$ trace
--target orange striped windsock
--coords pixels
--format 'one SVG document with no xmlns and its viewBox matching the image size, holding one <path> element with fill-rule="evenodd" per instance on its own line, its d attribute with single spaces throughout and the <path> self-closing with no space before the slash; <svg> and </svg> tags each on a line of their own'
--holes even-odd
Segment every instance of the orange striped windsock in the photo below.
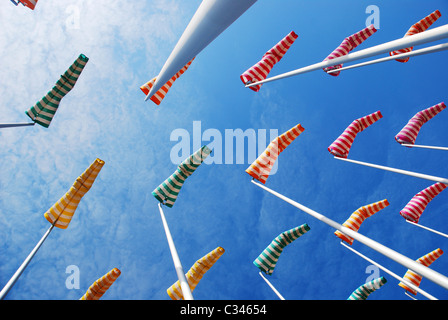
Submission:
<svg viewBox="0 0 448 320">
<path fill-rule="evenodd" d="M 358 232 L 359 229 L 364 220 L 371 216 L 377 212 L 383 209 L 389 205 L 388 199 L 385 199 L 362 207 L 361 207 L 354 212 L 342 225 L 346 227 Z M 346 242 L 352 246 L 354 239 L 337 230 L 334 235 L 338 236 L 342 240 Z"/>
<path fill-rule="evenodd" d="M 190 269 L 186 275 L 187 281 L 192 292 L 195 288 L 204 275 L 215 263 L 223 254 L 225 251 L 222 247 L 218 247 L 197 261 Z M 173 300 L 179 300 L 183 299 L 183 295 L 179 281 L 178 281 L 166 290 L 168 294 Z"/>
<path fill-rule="evenodd" d="M 437 249 L 423 256 L 417 260 L 416 261 L 421 264 L 428 267 L 429 266 L 444 253 L 443 252 L 440 248 Z M 409 282 L 417 287 L 421 284 L 422 276 L 409 269 L 408 269 L 403 278 Z M 399 286 L 403 288 L 407 291 L 415 295 L 418 293 L 414 290 L 408 287 L 405 283 L 401 282 L 400 281 Z"/>
<path fill-rule="evenodd" d="M 355 48 L 362 43 L 377 31 L 374 26 L 375 25 L 370 25 L 362 30 L 344 39 L 340 45 L 328 56 L 323 60 L 326 61 L 347 55 L 351 51 Z M 323 69 L 326 72 L 336 69 L 340 69 L 344 65 L 340 64 L 333 66 L 327 67 Z M 333 72 L 329 75 L 338 76 L 341 72 Z"/>
<path fill-rule="evenodd" d="M 399 133 L 395 137 L 396 141 L 401 144 L 405 143 L 406 144 L 415 144 L 416 139 L 422 126 L 436 115 L 446 108 L 445 102 L 441 102 L 441 103 L 420 111 L 412 117 Z"/>
<path fill-rule="evenodd" d="M 159 105 L 165 97 L 169 90 L 173 84 L 189 67 L 195 58 L 191 60 L 180 70 L 165 84 L 155 93 L 149 98 L 156 104 Z M 155 77 L 140 87 L 141 91 L 147 95 L 148 95 L 155 82 L 157 78 Z"/>
<path fill-rule="evenodd" d="M 439 10 L 437 10 L 432 13 L 413 25 L 411 27 L 406 33 L 404 37 L 411 36 L 425 31 L 436 21 L 441 17 L 441 14 Z M 414 47 L 408 47 L 410 48 L 400 49 L 395 51 L 389 52 L 390 56 L 392 56 L 412 51 Z M 396 61 L 405 63 L 405 62 L 409 61 L 409 57 L 405 57 L 407 58 L 400 58 L 396 59 Z"/>
<path fill-rule="evenodd" d="M 67 228 L 83 196 L 89 191 L 105 162 L 97 158 L 85 171 L 82 175 L 77 178 L 72 186 L 66 194 L 47 211 L 44 215 L 47 220 L 56 227 L 63 229 Z"/>
<path fill-rule="evenodd" d="M 269 174 L 276 161 L 278 156 L 281 152 L 305 130 L 300 124 L 299 124 L 289 130 L 276 138 L 270 143 L 266 149 L 246 170 L 247 173 L 264 184 L 269 176 Z"/>
<path fill-rule="evenodd" d="M 99 300 L 115 281 L 121 274 L 121 272 L 118 268 L 114 268 L 104 276 L 100 278 L 92 284 L 84 295 L 79 300 Z"/>
<path fill-rule="evenodd" d="M 431 200 L 446 188 L 448 185 L 438 182 L 428 187 L 416 194 L 400 212 L 400 215 L 404 217 L 405 219 L 413 222 L 418 223 L 419 220 L 422 214 Z"/>
<path fill-rule="evenodd" d="M 241 81 L 246 84 L 257 82 L 266 79 L 266 78 L 275 64 L 279 62 L 289 49 L 298 37 L 298 35 L 293 31 L 292 31 L 273 47 L 263 55 L 262 59 L 257 63 L 241 74 L 240 77 Z M 257 92 L 261 89 L 261 84 L 259 85 L 248 87 L 253 91 Z"/>
<path fill-rule="evenodd" d="M 382 115 L 380 111 L 376 112 L 368 115 L 358 119 L 354 120 L 336 140 L 328 147 L 328 151 L 335 156 L 343 158 L 347 158 L 348 154 L 356 136 L 360 132 L 364 130 L 375 122 L 382 118 Z"/>
</svg>

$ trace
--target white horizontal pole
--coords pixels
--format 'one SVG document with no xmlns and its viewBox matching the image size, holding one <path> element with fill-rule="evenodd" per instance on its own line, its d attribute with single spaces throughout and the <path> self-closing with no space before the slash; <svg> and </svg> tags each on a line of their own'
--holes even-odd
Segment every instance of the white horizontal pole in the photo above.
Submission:
<svg viewBox="0 0 448 320">
<path fill-rule="evenodd" d="M 425 229 L 429 231 L 440 235 L 444 237 L 448 238 L 448 235 L 443 233 L 430 228 L 419 224 L 408 220 L 404 220 L 407 222 L 413 225 L 420 227 L 420 228 Z"/>
<path fill-rule="evenodd" d="M 356 254 L 362 258 L 376 266 L 384 271 L 393 277 L 402 282 L 412 289 L 418 292 L 426 297 L 431 300 L 439 300 L 423 290 L 418 287 L 407 281 L 403 278 L 398 276 L 398 275 L 381 265 L 354 249 L 349 246 L 341 241 L 341 245 L 342 245 Z"/>
<path fill-rule="evenodd" d="M 173 261 L 178 278 L 181 288 L 183 294 L 184 300 L 194 300 L 192 294 L 190 287 L 187 280 L 182 266 L 175 246 L 172 237 L 167 223 L 160 202 L 158 205 L 164 228 L 169 246 Z"/>
<path fill-rule="evenodd" d="M 377 242 L 353 230 L 338 223 L 315 211 L 291 199 L 253 180 L 251 180 L 252 183 L 265 190 L 286 202 L 305 212 L 310 215 L 332 227 L 342 232 L 348 236 L 358 241 L 389 258 L 435 283 L 448 290 L 448 278 L 445 276 L 411 259 Z"/>
<path fill-rule="evenodd" d="M 35 125 L 34 121 L 33 123 L 24 123 L 8 124 L 0 124 L 0 128 L 7 128 L 16 127 L 31 126 Z"/>
<path fill-rule="evenodd" d="M 328 73 L 332 73 L 361 67 L 375 64 L 389 61 L 399 59 L 427 54 L 434 53 L 446 50 L 448 50 L 448 43 L 444 43 L 446 44 L 441 44 L 429 47 L 400 54 L 386 57 L 365 62 L 332 70 L 326 72 Z"/>
<path fill-rule="evenodd" d="M 411 176 L 424 179 L 442 183 L 447 184 L 448 184 L 448 179 L 430 175 L 418 173 L 410 171 L 399 169 L 389 167 L 360 161 L 345 158 L 337 157 L 333 157 L 336 159 L 358 164 L 375 168 L 393 172 Z"/>
<path fill-rule="evenodd" d="M 270 287 L 274 292 L 281 300 L 285 300 L 284 298 L 270 282 L 263 276 L 261 272 L 259 272 L 259 274 L 265 281 Z"/>
<path fill-rule="evenodd" d="M 443 150 L 448 150 L 448 147 L 444 147 L 432 146 L 423 145 L 407 144 L 403 143 L 402 146 L 411 147 L 424 148 L 428 149 Z"/>
<path fill-rule="evenodd" d="M 362 50 L 343 56 L 314 64 L 288 72 L 256 82 L 245 85 L 249 87 L 269 82 L 294 76 L 337 65 L 368 58 L 392 51 L 444 39 L 448 37 L 448 24 L 440 27 L 429 30 L 410 36 L 401 38 L 369 48 Z"/>
</svg>

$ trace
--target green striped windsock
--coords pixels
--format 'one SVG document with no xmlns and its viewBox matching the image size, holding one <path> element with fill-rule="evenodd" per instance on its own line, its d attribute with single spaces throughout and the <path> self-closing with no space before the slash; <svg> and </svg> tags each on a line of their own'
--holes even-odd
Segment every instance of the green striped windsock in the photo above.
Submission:
<svg viewBox="0 0 448 320">
<path fill-rule="evenodd" d="M 282 233 L 274 239 L 271 243 L 253 262 L 256 267 L 257 267 L 263 272 L 269 275 L 273 273 L 276 264 L 284 248 L 289 244 L 310 230 L 310 228 L 306 223 L 302 225 L 289 230 Z"/>
<path fill-rule="evenodd" d="M 378 289 L 386 283 L 387 281 L 384 277 L 380 277 L 380 278 L 375 279 L 362 285 L 358 288 L 351 294 L 347 300 L 366 300 L 370 294 Z"/>
<path fill-rule="evenodd" d="M 182 162 L 178 167 L 176 171 L 152 192 L 153 196 L 158 200 L 163 203 L 168 207 L 172 207 L 177 198 L 181 188 L 188 177 L 192 174 L 211 152 L 211 150 L 206 146 L 204 146 Z"/>
<path fill-rule="evenodd" d="M 74 86 L 89 59 L 84 54 L 80 54 L 79 56 L 66 72 L 62 75 L 53 88 L 39 101 L 35 105 L 25 112 L 33 121 L 47 128 L 48 128 L 59 106 L 61 100 Z"/>
</svg>

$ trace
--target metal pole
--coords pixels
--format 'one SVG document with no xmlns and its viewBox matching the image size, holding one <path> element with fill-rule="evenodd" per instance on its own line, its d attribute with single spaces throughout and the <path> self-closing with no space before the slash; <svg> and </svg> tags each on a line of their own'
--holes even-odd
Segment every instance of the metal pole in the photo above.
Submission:
<svg viewBox="0 0 448 320">
<path fill-rule="evenodd" d="M 361 63 L 333 70 L 327 71 L 327 73 L 333 73 L 356 68 L 375 64 L 389 61 L 394 60 L 399 58 L 403 58 L 422 55 L 426 54 L 439 52 L 441 51 L 448 50 L 448 43 L 444 43 L 446 44 L 441 44 L 421 49 L 408 52 L 393 56 L 390 56 L 382 58 Z"/>
<path fill-rule="evenodd" d="M 17 127 L 29 126 L 33 126 L 35 125 L 34 121 L 33 123 L 25 123 L 9 124 L 0 124 L 0 128 L 4 128 Z"/>
<path fill-rule="evenodd" d="M 336 65 L 355 61 L 367 58 L 392 51 L 413 46 L 414 46 L 448 38 L 448 24 L 440 27 L 425 31 L 415 35 L 398 39 L 382 44 L 330 60 L 324 61 L 305 67 L 288 72 L 256 82 L 245 85 L 248 87 L 257 85 L 285 78 L 317 70 Z"/>
<path fill-rule="evenodd" d="M 377 242 L 363 235 L 328 218 L 323 215 L 280 194 L 253 180 L 251 182 L 288 203 L 305 212 L 332 227 L 342 232 L 348 236 L 362 243 L 411 270 L 439 285 L 448 290 L 448 278 L 445 276 L 411 259 Z"/>
<path fill-rule="evenodd" d="M 192 294 L 192 293 L 185 275 L 175 246 L 166 220 L 160 202 L 158 205 L 163 224 L 168 242 L 171 253 L 175 268 L 181 287 L 183 295 L 185 300 L 194 300 Z"/>
<path fill-rule="evenodd" d="M 441 232 L 435 230 L 428 227 L 423 226 L 417 223 L 407 220 L 404 220 L 407 222 L 411 224 L 427 230 L 440 235 L 444 237 L 448 238 L 448 235 Z"/>
<path fill-rule="evenodd" d="M 374 164 L 349 159 L 345 158 L 335 157 L 336 159 L 354 163 L 379 169 L 398 173 L 415 177 L 429 180 L 446 184 L 448 184 L 448 179 L 429 175 L 398 169 L 393 168 Z"/>
<path fill-rule="evenodd" d="M 285 300 L 284 298 L 276 289 L 262 274 L 260 271 L 259 274 L 265 281 L 270 287 L 274 292 L 281 300 Z"/>
<path fill-rule="evenodd" d="M 54 225 L 50 225 L 52 226 L 49 228 L 41 239 L 25 260 L 5 286 L 0 293 L 0 299 L 3 300 L 15 283 L 19 278 L 36 253 L 39 249 L 54 227 Z"/>
<path fill-rule="evenodd" d="M 424 291 L 418 287 L 407 281 L 401 277 L 400 277 L 391 271 L 367 257 L 347 245 L 341 241 L 341 245 L 342 245 L 356 254 L 374 265 L 378 267 L 398 280 L 402 282 L 411 288 L 415 290 L 431 300 L 438 300 L 438 299 Z"/>
<path fill-rule="evenodd" d="M 448 147 L 429 146 L 424 145 L 420 145 L 406 144 L 405 145 L 404 143 L 400 145 L 404 146 L 409 147 L 413 148 L 411 147 L 424 148 L 428 149 L 443 150 L 448 150 Z"/>
</svg>

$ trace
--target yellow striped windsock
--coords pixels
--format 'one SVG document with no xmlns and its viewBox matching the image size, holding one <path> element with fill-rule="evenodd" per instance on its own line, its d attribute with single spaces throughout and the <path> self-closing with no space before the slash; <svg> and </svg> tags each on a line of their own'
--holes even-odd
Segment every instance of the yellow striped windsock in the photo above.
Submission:
<svg viewBox="0 0 448 320">
<path fill-rule="evenodd" d="M 346 227 L 358 232 L 359 229 L 364 220 L 371 216 L 375 213 L 383 209 L 389 205 L 388 199 L 385 199 L 362 207 L 361 207 L 354 212 L 342 225 Z M 354 239 L 337 230 L 334 234 L 343 240 L 352 246 Z"/>
<path fill-rule="evenodd" d="M 56 227 L 63 229 L 67 228 L 83 196 L 89 191 L 105 162 L 97 158 L 84 172 L 82 175 L 77 178 L 72 186 L 67 193 L 48 210 L 44 215 L 47 220 Z"/>
<path fill-rule="evenodd" d="M 225 251 L 222 247 L 218 247 L 197 261 L 195 263 L 191 268 L 186 275 L 187 281 L 192 292 L 195 288 L 204 275 L 215 263 L 223 254 Z M 168 294 L 173 300 L 179 300 L 183 299 L 183 295 L 179 281 L 178 281 L 166 290 Z"/>
<path fill-rule="evenodd" d="M 115 281 L 121 274 L 121 272 L 118 268 L 114 268 L 109 272 L 105 275 L 97 280 L 91 285 L 87 291 L 79 300 L 99 300 Z"/>
</svg>

